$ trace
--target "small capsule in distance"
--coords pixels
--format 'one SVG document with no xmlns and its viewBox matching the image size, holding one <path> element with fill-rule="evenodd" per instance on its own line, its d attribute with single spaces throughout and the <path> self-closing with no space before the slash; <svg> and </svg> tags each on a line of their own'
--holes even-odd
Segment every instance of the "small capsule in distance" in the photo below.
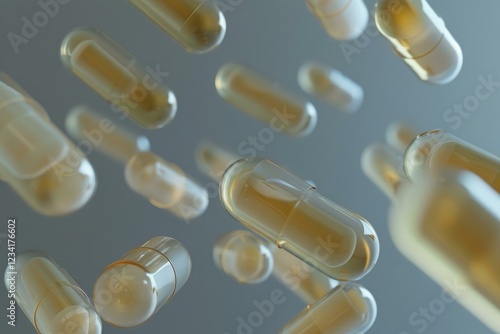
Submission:
<svg viewBox="0 0 500 334">
<path fill-rule="evenodd" d="M 171 122 L 174 118 L 177 110 L 177 101 L 172 91 L 162 84 L 163 78 L 152 70 L 143 67 L 135 58 L 107 36 L 99 31 L 86 28 L 76 28 L 68 34 L 61 44 L 61 58 L 64 65 L 105 99 L 142 127 L 151 129 L 160 128 Z"/>
<path fill-rule="evenodd" d="M 102 319 L 114 326 L 125 328 L 139 326 L 147 321 L 162 307 L 169 302 L 188 280 L 191 270 L 191 259 L 187 250 L 181 243 L 174 239 L 166 237 L 155 237 L 139 247 L 129 251 L 119 260 L 106 267 L 94 284 L 94 304 Z"/>
<path fill-rule="evenodd" d="M 90 303 L 87 296 L 65 270 L 60 267 L 55 261 L 44 253 L 31 251 L 20 254 L 16 257 L 17 282 L 12 276 L 11 270 L 7 269 L 5 273 L 5 282 L 8 291 L 15 290 L 15 300 L 36 329 L 39 334 L 67 333 L 70 328 L 72 333 L 91 334 L 100 334 L 102 330 L 101 320 Z"/>
<path fill-rule="evenodd" d="M 368 331 L 375 322 L 377 314 L 377 306 L 374 297 L 370 292 L 360 285 L 351 283 L 341 284 L 319 300 L 305 309 L 283 327 L 278 333 L 285 334 L 362 334 Z"/>
<path fill-rule="evenodd" d="M 45 110 L 28 96 L 18 91 L 14 88 L 19 86 L 3 73 L 0 83 L 0 122 L 3 126 L 0 130 L 0 175 L 33 209 L 44 215 L 53 216 L 65 215 L 76 211 L 83 207 L 90 199 L 94 193 L 97 182 L 93 168 L 83 154 L 50 120 Z"/>
<path fill-rule="evenodd" d="M 374 266 L 379 256 L 379 241 L 374 229 L 364 218 L 337 205 L 320 194 L 311 185 L 269 161 L 261 159 L 242 159 L 231 165 L 225 173 L 220 184 L 220 197 L 223 204 L 230 214 L 247 228 L 289 252 L 331 278 L 342 280 L 356 280 L 366 275 Z"/>
<path fill-rule="evenodd" d="M 226 169 L 233 163 L 241 158 L 237 155 L 210 141 L 203 141 L 198 146 L 195 153 L 195 158 L 198 169 L 218 183 Z"/>
<path fill-rule="evenodd" d="M 201 215 L 207 208 L 209 199 L 207 191 L 181 169 L 177 166 L 164 160 L 152 153 L 148 152 L 140 152 L 131 157 L 126 166 L 125 171 L 125 175 L 127 183 L 134 191 L 150 200 L 151 204 L 159 208 L 167 210 L 178 217 L 187 220 L 193 219 Z"/>
<path fill-rule="evenodd" d="M 273 266 L 273 257 L 265 242 L 250 232 L 242 230 L 238 230 L 226 234 L 220 237 L 216 242 L 213 253 L 214 262 L 218 268 L 226 274 L 242 284 L 258 284 L 263 282 L 268 279 L 272 272 Z"/>
<path fill-rule="evenodd" d="M 342 41 L 351 40 L 360 37 L 367 27 L 369 20 L 369 12 L 363 0 L 307 0 L 308 7 L 318 18 L 326 31 L 332 38 Z"/>
<path fill-rule="evenodd" d="M 312 95 L 320 98 L 334 107 L 346 113 L 352 113 L 358 111 L 362 104 L 364 99 L 364 93 L 362 88 L 356 83 L 338 71 L 317 63 L 307 63 L 300 68 L 298 74 L 298 80 L 299 84 L 304 91 Z"/>
<path fill-rule="evenodd" d="M 215 2 L 203 0 L 129 0 L 133 5 L 159 26 L 162 30 L 168 34 L 189 52 L 201 54 L 213 50 L 221 44 L 224 38 L 226 31 L 226 21 L 222 12 Z"/>
<path fill-rule="evenodd" d="M 426 0 L 378 0 L 375 9 L 375 23 L 380 32 L 388 39 L 397 55 L 414 71 L 421 80 L 434 84 L 441 85 L 447 84 L 456 78 L 460 72 L 463 64 L 463 55 L 460 47 L 446 27 L 443 19 L 438 16 Z"/>
<path fill-rule="evenodd" d="M 313 132 L 317 123 L 317 114 L 316 110 L 312 104 L 282 89 L 260 74 L 249 68 L 240 64 L 229 63 L 221 67 L 216 77 L 216 87 L 218 92 L 221 97 L 239 109 L 267 124 L 274 132 L 283 132 L 291 136 L 300 137 L 306 136 Z"/>
<path fill-rule="evenodd" d="M 394 122 L 387 127 L 385 136 L 386 142 L 389 145 L 399 152 L 404 153 L 409 144 L 417 137 L 419 133 L 414 130 L 414 128 L 407 124 L 399 122 Z"/>
<path fill-rule="evenodd" d="M 94 147 L 105 154 L 121 162 L 127 162 L 135 153 L 143 151 L 149 151 L 150 147 L 150 143 L 147 137 L 143 136 L 138 136 L 121 127 L 116 126 L 111 120 L 101 116 L 86 106 L 81 105 L 73 108 L 68 114 L 66 118 L 65 125 L 66 131 L 76 140 L 80 141 L 80 147 L 85 146 L 90 152 Z"/>
</svg>

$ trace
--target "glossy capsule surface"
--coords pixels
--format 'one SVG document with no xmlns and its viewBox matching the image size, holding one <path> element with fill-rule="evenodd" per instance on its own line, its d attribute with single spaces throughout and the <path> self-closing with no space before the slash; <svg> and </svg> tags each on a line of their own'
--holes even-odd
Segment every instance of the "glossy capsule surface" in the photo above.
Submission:
<svg viewBox="0 0 500 334">
<path fill-rule="evenodd" d="M 262 75 L 250 68 L 240 64 L 230 63 L 221 67 L 216 77 L 216 87 L 220 96 L 228 102 L 253 117 L 265 123 L 275 132 L 282 132 L 295 137 L 301 137 L 309 135 L 315 129 L 317 121 L 317 112 L 313 105 L 289 92 L 284 90 Z"/>
<path fill-rule="evenodd" d="M 50 216 L 57 216 L 71 213 L 80 209 L 88 202 L 94 193 L 97 183 L 94 170 L 84 155 L 50 120 L 44 109 L 30 97 L 9 77 L 5 75 L 0 75 L 0 90 L 0 171 L 1 179 L 10 185 L 23 200 L 35 210 L 42 214 Z"/>
<path fill-rule="evenodd" d="M 289 252 L 330 277 L 340 280 L 357 280 L 371 271 L 379 256 L 379 241 L 373 228 L 364 218 L 337 205 L 318 193 L 313 186 L 269 161 L 261 159 L 251 160 L 239 160 L 227 169 L 220 184 L 220 196 L 223 204 L 230 214 L 247 228 Z"/>
<path fill-rule="evenodd" d="M 219 182 L 226 169 L 233 163 L 241 158 L 241 157 L 210 141 L 203 141 L 197 147 L 195 155 L 195 160 L 199 170 L 216 181 Z"/>
<path fill-rule="evenodd" d="M 129 251 L 119 260 L 109 265 L 101 274 L 96 281 L 94 287 L 94 301 L 96 309 L 105 321 L 117 327 L 134 327 L 142 324 L 147 321 L 163 306 L 168 303 L 183 286 L 189 277 L 191 270 L 191 261 L 189 253 L 181 243 L 174 239 L 166 237 L 155 237 L 139 247 Z"/>
<path fill-rule="evenodd" d="M 16 270 L 17 274 L 13 278 L 7 269 L 5 276 L 5 283 L 8 289 L 12 289 L 11 285 L 15 284 L 15 299 L 17 303 L 32 323 L 39 334 L 73 333 L 90 334 L 99 334 L 103 331 L 100 318 L 91 305 L 86 295 L 64 269 L 59 266 L 53 259 L 41 252 L 25 252 L 17 256 Z"/>
<path fill-rule="evenodd" d="M 385 137 L 386 143 L 399 153 L 403 154 L 409 145 L 419 134 L 413 127 L 407 124 L 400 122 L 394 122 L 389 125 L 386 130 Z"/>
<path fill-rule="evenodd" d="M 135 58 L 109 37 L 97 30 L 85 28 L 76 28 L 70 32 L 62 42 L 61 51 L 61 57 L 63 64 L 79 78 L 98 93 L 102 97 L 142 127 L 151 129 L 160 128 L 171 122 L 174 118 L 177 110 L 177 103 L 175 95 L 164 85 L 165 75 L 150 68 L 146 68 L 138 62 Z"/>
<path fill-rule="evenodd" d="M 463 55 L 460 47 L 446 27 L 444 22 L 434 11 L 426 0 L 378 0 L 375 9 L 375 22 L 379 30 L 388 40 L 396 53 L 417 75 L 422 80 L 434 84 L 447 84 L 457 77 L 461 70 L 463 62 Z"/>
<path fill-rule="evenodd" d="M 224 38 L 226 31 L 226 21 L 222 12 L 216 2 L 203 0 L 129 0 L 132 4 L 175 40 L 185 49 L 190 52 L 197 53 L 204 53 L 213 50 L 221 44 Z"/>
</svg>

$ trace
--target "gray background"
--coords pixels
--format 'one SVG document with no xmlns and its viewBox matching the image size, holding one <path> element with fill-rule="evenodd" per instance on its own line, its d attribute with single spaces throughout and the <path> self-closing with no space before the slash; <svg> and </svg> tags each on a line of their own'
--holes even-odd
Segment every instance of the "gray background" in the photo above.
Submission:
<svg viewBox="0 0 500 334">
<path fill-rule="evenodd" d="M 320 119 L 316 132 L 300 141 L 278 134 L 261 154 L 282 164 L 304 178 L 314 180 L 321 192 L 336 202 L 365 216 L 377 230 L 382 246 L 380 259 L 374 270 L 360 282 L 377 297 L 378 318 L 370 333 L 386 334 L 418 333 L 419 327 L 412 327 L 408 320 L 410 315 L 440 297 L 441 289 L 403 257 L 394 247 L 387 232 L 387 209 L 390 201 L 360 172 L 360 153 L 369 142 L 383 140 L 385 128 L 393 120 L 406 120 L 420 129 L 443 128 L 498 154 L 498 106 L 500 93 L 495 91 L 457 130 L 443 120 L 444 111 L 474 94 L 480 75 L 500 80 L 500 42 L 497 25 L 500 3 L 494 0 L 472 1 L 430 1 L 464 50 L 465 64 L 460 76 L 446 87 L 433 87 L 422 82 L 392 53 L 387 42 L 380 36 L 371 37 L 366 46 L 348 62 L 341 52 L 340 43 L 329 38 L 302 0 L 244 1 L 226 13 L 228 31 L 224 42 L 216 51 L 203 55 L 190 55 L 126 1 L 74 0 L 60 7 L 60 12 L 26 45 L 21 45 L 19 54 L 15 54 L 7 38 L 9 32 L 20 34 L 23 16 L 31 18 L 40 8 L 36 1 L 2 0 L 0 4 L 0 70 L 7 72 L 46 108 L 55 123 L 62 128 L 66 112 L 76 104 L 86 103 L 117 122 L 149 136 L 155 152 L 182 167 L 204 184 L 211 182 L 195 168 L 193 151 L 200 140 L 209 138 L 233 150 L 250 135 L 256 135 L 264 126 L 230 106 L 217 96 L 214 86 L 214 77 L 219 67 L 227 61 L 243 61 L 267 73 L 292 91 L 302 94 L 296 82 L 296 71 L 304 61 L 314 59 L 339 68 L 363 86 L 366 93 L 365 105 L 356 115 L 347 116 L 314 99 Z M 95 197 L 80 212 L 61 218 L 46 218 L 29 209 L 7 185 L 0 184 L 0 218 L 3 227 L 9 216 L 18 218 L 18 250 L 39 249 L 53 256 L 90 295 L 95 279 L 102 269 L 130 249 L 157 235 L 167 235 L 178 239 L 190 250 L 194 265 L 190 279 L 170 304 L 164 306 L 152 320 L 137 329 L 121 330 L 105 325 L 105 333 L 236 333 L 237 317 L 246 317 L 254 310 L 253 301 L 268 299 L 272 289 L 281 289 L 288 299 L 253 333 L 273 333 L 306 305 L 272 278 L 257 286 L 241 286 L 215 268 L 212 259 L 212 246 L 218 235 L 242 227 L 225 212 L 217 198 L 212 198 L 207 212 L 200 218 L 188 224 L 155 207 L 128 189 L 124 181 L 123 167 L 99 153 L 93 153 L 89 156 L 100 182 Z M 164 129 L 147 132 L 128 120 L 121 121 L 100 97 L 63 67 L 59 58 L 59 46 L 64 36 L 75 26 L 98 27 L 120 43 L 146 65 L 159 65 L 170 74 L 166 83 L 176 92 L 180 108 L 175 121 Z M 426 328 L 425 333 L 490 333 L 488 329 L 457 304 L 451 304 Z M 35 333 L 24 314 L 19 314 L 16 328 L 7 327 L 5 314 L 6 298 L 2 288 L 0 327 L 2 333 Z M 5 266 L 5 241 L 1 245 L 0 266 Z M 375 1 L 367 0 L 367 5 L 372 9 Z"/>
</svg>

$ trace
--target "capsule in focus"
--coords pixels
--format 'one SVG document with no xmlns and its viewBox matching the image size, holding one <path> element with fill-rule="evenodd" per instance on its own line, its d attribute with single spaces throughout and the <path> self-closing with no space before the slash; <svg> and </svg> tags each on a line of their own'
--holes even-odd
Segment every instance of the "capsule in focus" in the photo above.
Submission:
<svg viewBox="0 0 500 334">
<path fill-rule="evenodd" d="M 174 239 L 166 237 L 155 237 L 139 247 L 129 251 L 119 260 L 107 266 L 97 279 L 94 286 L 94 302 L 96 308 L 103 320 L 114 326 L 125 328 L 139 326 L 147 321 L 163 306 L 168 303 L 187 281 L 191 271 L 191 261 L 189 253 L 181 243 Z"/>
<path fill-rule="evenodd" d="M 69 113 L 66 118 L 65 126 L 66 130 L 75 140 L 79 141 L 79 146 L 81 149 L 85 148 L 91 152 L 94 148 L 115 159 L 124 163 L 128 161 L 135 153 L 143 151 L 149 151 L 150 147 L 150 143 L 147 137 L 143 136 L 138 136 L 121 127 L 116 126 L 111 120 L 101 116 L 86 106 L 81 105 L 72 109 Z"/>
<path fill-rule="evenodd" d="M 213 255 L 214 261 L 217 267 L 226 274 L 242 284 L 258 284 L 263 282 L 268 279 L 272 272 L 274 262 L 272 254 L 265 242 L 250 232 L 242 230 L 238 230 L 226 234 L 220 237 L 217 241 L 214 248 Z"/>
<path fill-rule="evenodd" d="M 15 300 L 36 329 L 39 334 L 68 333 L 99 334 L 103 331 L 100 318 L 90 303 L 87 296 L 65 270 L 58 265 L 55 261 L 44 253 L 31 251 L 23 253 L 16 257 L 16 272 L 13 279 L 8 267 L 5 274 L 5 283 L 8 290 L 15 290 Z"/>
<path fill-rule="evenodd" d="M 185 174 L 183 170 L 177 166 L 164 160 L 153 153 L 145 152 L 140 152 L 131 157 L 126 165 L 125 172 L 125 176 L 127 183 L 134 191 L 148 199 L 155 206 L 167 210 L 178 217 L 187 220 L 193 219 L 201 215 L 207 208 L 209 199 L 207 191 L 189 176 Z"/>
<path fill-rule="evenodd" d="M 10 77 L 1 74 L 0 89 L 0 149 L 0 173 L 2 180 L 8 183 L 26 203 L 39 213 L 50 216 L 56 216 L 68 214 L 80 209 L 88 202 L 94 193 L 97 183 L 94 170 L 82 152 L 52 123 L 43 107 L 26 94 Z"/>
<path fill-rule="evenodd" d="M 463 62 L 463 55 L 460 47 L 446 27 L 443 19 L 439 17 L 425 0 L 378 0 L 375 9 L 375 21 L 378 29 L 388 40 L 396 53 L 417 75 L 421 80 L 440 85 L 446 84 L 455 79 L 461 70 Z"/>
<path fill-rule="evenodd" d="M 67 35 L 61 46 L 61 59 L 65 66 L 106 100 L 111 103 L 112 107 L 120 110 L 142 127 L 151 129 L 160 128 L 171 122 L 174 118 L 177 110 L 177 102 L 174 93 L 162 84 L 168 74 L 148 67 L 144 68 L 134 57 L 106 35 L 97 30 L 82 28 L 76 28 Z"/>
<path fill-rule="evenodd" d="M 246 227 L 279 247 L 284 249 L 328 276 L 340 280 L 356 280 L 366 275 L 374 266 L 378 258 L 379 250 L 379 240 L 372 226 L 363 218 L 337 205 L 317 192 L 314 187 L 271 162 L 267 160 L 259 159 L 246 160 L 242 159 L 230 166 L 224 175 L 220 185 L 220 196 L 223 204 L 230 214 Z"/>
<path fill-rule="evenodd" d="M 361 36 L 368 24 L 369 18 L 368 10 L 363 0 L 307 0 L 308 7 L 318 18 L 326 31 L 332 38 L 343 41 L 355 39 Z"/>
<path fill-rule="evenodd" d="M 130 0 L 130 2 L 189 52 L 201 54 L 213 50 L 221 44 L 224 38 L 226 31 L 226 21 L 222 12 L 216 2 L 203 0 Z"/>
<path fill-rule="evenodd" d="M 362 104 L 364 99 L 364 93 L 362 88 L 356 83 L 338 71 L 317 63 L 307 63 L 300 68 L 298 74 L 298 80 L 299 84 L 304 91 L 314 96 L 321 98 L 335 108 L 347 113 L 352 113 L 358 111 Z"/>
<path fill-rule="evenodd" d="M 195 158 L 198 169 L 211 178 L 218 183 L 226 169 L 233 163 L 241 158 L 237 155 L 210 141 L 203 141 L 198 146 L 195 154 Z"/>
<path fill-rule="evenodd" d="M 349 283 L 340 285 L 312 305 L 310 305 L 284 326 L 278 333 L 283 334 L 362 334 L 368 331 L 375 322 L 377 314 L 377 308 L 375 300 L 372 294 L 363 287 L 357 284 Z"/>
<path fill-rule="evenodd" d="M 414 128 L 407 124 L 399 122 L 394 122 L 388 126 L 386 130 L 385 137 L 386 143 L 398 152 L 403 154 L 409 145 L 419 134 Z"/>
<path fill-rule="evenodd" d="M 216 87 L 218 92 L 221 97 L 239 109 L 247 113 L 251 116 L 265 123 L 275 132 L 283 132 L 291 136 L 300 137 L 306 136 L 313 132 L 317 123 L 317 114 L 316 110 L 312 104 L 284 90 L 260 74 L 249 68 L 239 64 L 230 63 L 223 66 L 219 71 L 216 77 Z"/>
</svg>

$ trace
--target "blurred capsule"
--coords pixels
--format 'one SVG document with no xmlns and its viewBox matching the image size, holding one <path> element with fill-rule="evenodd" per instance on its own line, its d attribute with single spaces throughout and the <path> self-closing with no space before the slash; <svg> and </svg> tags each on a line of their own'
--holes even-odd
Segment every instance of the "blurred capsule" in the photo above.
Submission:
<svg viewBox="0 0 500 334">
<path fill-rule="evenodd" d="M 139 326 L 147 321 L 162 307 L 170 301 L 186 282 L 191 272 L 191 261 L 189 253 L 181 243 L 174 239 L 166 237 L 155 237 L 139 247 L 129 251 L 119 260 L 109 265 L 101 274 L 96 281 L 94 287 L 94 301 L 96 309 L 104 320 L 114 326 L 125 328 Z"/>
<path fill-rule="evenodd" d="M 231 164 L 240 159 L 239 156 L 210 141 L 202 141 L 198 146 L 195 154 L 195 158 L 198 169 L 208 176 L 212 178 L 214 181 L 219 182 L 224 172 Z"/>
<path fill-rule="evenodd" d="M 76 28 L 67 35 L 61 46 L 61 58 L 64 65 L 105 99 L 142 127 L 153 129 L 163 127 L 174 119 L 177 109 L 177 102 L 174 94 L 166 87 L 162 83 L 168 73 L 163 73 L 157 69 L 145 68 L 130 54 L 107 36 L 99 31 L 85 28 Z"/>
<path fill-rule="evenodd" d="M 404 123 L 398 122 L 394 122 L 387 127 L 386 132 L 386 140 L 387 144 L 391 146 L 394 149 L 401 153 L 404 153 L 409 144 L 417 137 L 419 133 L 414 130 L 410 125 Z"/>
<path fill-rule="evenodd" d="M 155 206 L 169 211 L 180 218 L 187 220 L 193 219 L 201 215 L 207 208 L 209 199 L 207 191 L 181 169 L 177 166 L 164 160 L 152 153 L 146 152 L 140 152 L 131 157 L 126 166 L 125 171 L 125 175 L 127 183 L 134 191 L 150 200 L 151 203 Z"/>
<path fill-rule="evenodd" d="M 229 63 L 223 66 L 219 71 L 216 78 L 216 87 L 219 95 L 234 106 L 265 123 L 275 132 L 283 132 L 291 136 L 300 137 L 306 136 L 313 132 L 316 126 L 317 120 L 317 114 L 316 110 L 312 104 L 284 90 L 260 74 L 249 68 L 242 65 Z"/>
<path fill-rule="evenodd" d="M 388 39 L 397 55 L 408 64 L 421 80 L 440 85 L 446 84 L 455 79 L 461 70 L 463 62 L 463 56 L 461 48 L 447 29 L 443 20 L 433 10 L 426 0 L 378 0 L 375 9 L 375 22 L 380 32 Z"/>
</svg>

